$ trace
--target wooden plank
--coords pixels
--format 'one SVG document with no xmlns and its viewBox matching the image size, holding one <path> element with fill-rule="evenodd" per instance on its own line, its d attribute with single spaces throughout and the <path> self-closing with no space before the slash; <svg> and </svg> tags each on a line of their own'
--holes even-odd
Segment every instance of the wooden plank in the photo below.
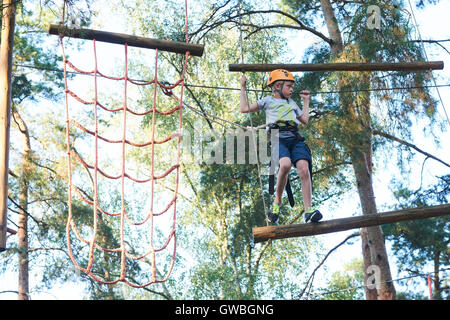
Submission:
<svg viewBox="0 0 450 320">
<path fill-rule="evenodd" d="M 118 44 L 125 44 L 136 47 L 154 49 L 176 53 L 185 54 L 188 50 L 192 56 L 202 56 L 204 51 L 204 45 L 181 42 L 148 38 L 118 33 L 109 32 L 90 29 L 69 28 L 59 25 L 51 24 L 48 30 L 49 34 L 56 35 L 61 35 L 69 37 L 89 40 L 93 40 Z"/>
<path fill-rule="evenodd" d="M 256 227 L 252 229 L 254 243 L 265 241 L 271 239 L 278 239 L 296 237 L 309 236 L 343 231 L 358 228 L 382 225 L 383 224 L 389 224 L 397 222 L 435 217 L 447 215 L 450 215 L 450 204 L 445 204 L 436 206 L 407 209 L 381 213 L 368 215 L 351 217 L 324 221 L 318 223 L 298 224 L 275 226 Z"/>
<path fill-rule="evenodd" d="M 292 72 L 314 72 L 337 71 L 413 71 L 436 70 L 442 70 L 444 67 L 444 61 L 439 61 L 421 62 L 417 61 L 417 62 L 382 63 L 329 63 L 307 64 L 229 64 L 229 71 L 236 72 L 269 72 L 276 69 L 285 69 Z"/>
</svg>

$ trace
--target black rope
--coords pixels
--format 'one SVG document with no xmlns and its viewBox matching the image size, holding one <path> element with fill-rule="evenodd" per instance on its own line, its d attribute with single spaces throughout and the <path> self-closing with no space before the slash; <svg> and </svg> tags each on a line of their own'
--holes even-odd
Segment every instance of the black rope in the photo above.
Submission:
<svg viewBox="0 0 450 320">
<path fill-rule="evenodd" d="M 394 87 L 372 88 L 363 89 L 343 90 L 317 91 L 311 91 L 311 94 L 331 94 L 340 93 L 363 92 L 380 91 L 403 90 L 407 90 L 420 89 L 431 88 L 450 87 L 450 84 L 435 84 L 437 85 L 414 86 L 400 86 Z M 229 87 L 219 86 L 211 86 L 195 84 L 191 84 L 187 83 L 186 86 L 193 88 L 198 88 L 220 90 L 240 91 L 240 88 Z M 63 73 L 64 71 L 59 69 L 53 68 L 47 68 L 29 65 L 19 64 L 12 64 L 17 67 L 29 68 L 46 71 L 55 72 L 59 72 Z M 247 89 L 247 91 L 268 93 L 272 92 L 270 90 L 256 89 Z M 85 74 L 72 71 L 68 71 L 67 73 L 78 75 L 93 76 L 92 74 Z M 129 79 L 136 82 L 148 82 L 148 80 L 136 79 Z"/>
<path fill-rule="evenodd" d="M 420 273 L 415 275 L 398 278 L 386 281 L 379 283 L 387 283 L 391 282 L 398 281 L 406 280 L 418 277 L 425 277 L 431 274 L 435 274 L 441 272 L 445 272 L 450 270 L 450 268 L 446 268 L 431 272 L 425 273 Z M 318 297 L 330 294 L 346 291 L 351 290 L 355 290 L 367 287 L 367 285 L 360 285 L 362 286 L 348 287 L 349 288 L 335 290 L 314 294 L 307 293 L 306 296 L 309 297 L 311 296 Z"/>
</svg>

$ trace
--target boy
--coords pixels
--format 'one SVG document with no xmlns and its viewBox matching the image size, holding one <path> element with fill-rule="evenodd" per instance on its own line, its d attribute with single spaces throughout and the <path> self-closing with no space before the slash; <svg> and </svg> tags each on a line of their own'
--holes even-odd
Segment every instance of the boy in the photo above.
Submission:
<svg viewBox="0 0 450 320">
<path fill-rule="evenodd" d="M 278 145 L 272 145 L 272 151 L 278 147 L 279 158 L 279 170 L 274 201 L 272 209 L 268 214 L 269 221 L 273 223 L 278 223 L 279 216 L 283 213 L 282 200 L 282 194 L 287 182 L 288 174 L 292 165 L 296 166 L 302 185 L 302 191 L 305 213 L 305 222 L 317 222 L 321 220 L 322 214 L 317 210 L 312 210 L 311 205 L 312 186 L 311 179 L 311 164 L 312 162 L 310 148 L 304 143 L 304 139 L 299 132 L 298 127 L 300 123 L 307 124 L 309 120 L 309 91 L 305 90 L 301 91 L 300 96 L 303 101 L 303 111 L 291 98 L 295 79 L 289 71 L 281 69 L 277 69 L 270 73 L 267 85 L 272 89 L 273 96 L 267 96 L 250 105 L 247 100 L 246 85 L 247 78 L 243 74 L 241 78 L 240 103 L 240 110 L 242 113 L 255 112 L 262 110 L 266 112 L 266 123 L 270 129 L 278 129 Z"/>
</svg>

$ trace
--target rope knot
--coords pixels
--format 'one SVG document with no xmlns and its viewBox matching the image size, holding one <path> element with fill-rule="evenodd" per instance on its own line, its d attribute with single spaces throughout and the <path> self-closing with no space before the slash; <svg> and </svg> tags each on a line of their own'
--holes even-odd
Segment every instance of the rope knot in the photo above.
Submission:
<svg viewBox="0 0 450 320">
<path fill-rule="evenodd" d="M 163 93 L 168 96 L 172 96 L 173 94 L 173 92 L 171 88 L 169 87 L 171 86 L 169 82 L 165 81 L 161 81 L 163 82 L 160 82 L 160 86 Z"/>
</svg>

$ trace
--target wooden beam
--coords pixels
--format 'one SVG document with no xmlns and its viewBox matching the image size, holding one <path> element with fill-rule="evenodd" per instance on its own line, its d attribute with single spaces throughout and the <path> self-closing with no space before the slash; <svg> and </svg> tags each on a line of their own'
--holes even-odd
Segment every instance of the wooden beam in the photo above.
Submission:
<svg viewBox="0 0 450 320">
<path fill-rule="evenodd" d="M 328 233 L 338 232 L 358 228 L 367 227 L 404 221 L 429 218 L 447 215 L 450 215 L 450 204 L 445 204 L 436 206 L 407 209 L 368 215 L 359 216 L 330 220 L 317 223 L 297 224 L 276 226 L 256 227 L 252 229 L 254 243 L 265 241 L 271 239 L 279 239 L 295 237 L 309 236 Z"/>
<path fill-rule="evenodd" d="M 329 63 L 307 64 L 229 64 L 229 71 L 234 72 L 269 72 L 276 69 L 285 69 L 292 72 L 314 72 L 337 71 L 413 71 L 436 70 L 442 70 L 444 67 L 444 61 L 432 61 L 430 62 L 411 62 L 389 63 Z"/>
<path fill-rule="evenodd" d="M 56 35 L 61 35 L 69 37 L 89 40 L 93 40 L 118 44 L 125 44 L 136 47 L 152 49 L 158 49 L 158 50 L 184 54 L 188 51 L 194 56 L 202 56 L 204 51 L 204 46 L 199 44 L 193 44 L 182 42 L 155 39 L 136 36 L 118 33 L 107 32 L 103 31 L 88 29 L 69 28 L 59 25 L 51 24 L 48 30 L 49 34 Z"/>
</svg>

